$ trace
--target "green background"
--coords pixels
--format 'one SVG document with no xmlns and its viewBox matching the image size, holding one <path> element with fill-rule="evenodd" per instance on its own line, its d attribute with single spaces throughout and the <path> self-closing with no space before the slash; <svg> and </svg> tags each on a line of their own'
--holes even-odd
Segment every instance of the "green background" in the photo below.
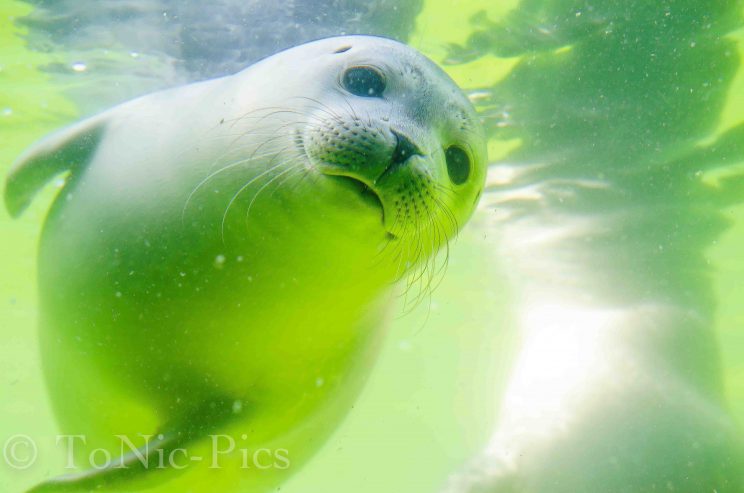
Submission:
<svg viewBox="0 0 744 493">
<path fill-rule="evenodd" d="M 497 401 L 497 390 L 509 366 L 511 335 L 498 329 L 508 325 L 509 291 L 492 253 L 498 237 L 479 226 L 477 217 L 454 244 L 447 277 L 430 301 L 393 323 L 387 345 L 368 385 L 352 412 L 315 459 L 282 488 L 284 492 L 331 491 L 379 492 L 383 491 L 432 492 L 443 483 L 445 477 L 484 443 Z M 39 461 L 28 470 L 15 470 L 0 462 L 0 491 L 21 491 L 52 471 L 59 471 L 64 461 L 63 449 L 54 443 L 55 428 L 41 375 L 36 336 L 36 250 L 42 221 L 58 186 L 52 183 L 20 219 L 12 221 L 0 207 L 0 442 L 19 432 L 36 438 L 39 448 Z M 28 5 L 14 0 L 0 0 L 0 172 L 3 176 L 16 156 L 35 140 L 79 116 L 76 107 L 62 95 L 66 88 L 55 86 L 40 68 L 52 62 L 70 63 L 65 54 L 30 52 L 13 20 L 31 11 Z M 726 208 L 722 212 L 733 225 L 707 252 L 715 273 L 714 281 L 717 297 L 717 326 L 729 403 L 740 424 L 744 422 L 744 257 L 744 206 Z M 518 2 L 452 1 L 427 1 L 410 43 L 441 62 L 448 43 L 464 44 L 472 28 L 470 19 L 481 10 L 493 21 L 503 15 Z M 445 67 L 463 87 L 491 86 L 505 76 L 518 60 L 488 55 L 469 63 Z M 739 68 L 718 126 L 719 134 L 744 120 L 744 70 Z M 490 141 L 489 155 L 493 161 L 516 145 L 514 141 Z M 735 33 L 740 53 L 744 56 L 744 30 Z"/>
</svg>

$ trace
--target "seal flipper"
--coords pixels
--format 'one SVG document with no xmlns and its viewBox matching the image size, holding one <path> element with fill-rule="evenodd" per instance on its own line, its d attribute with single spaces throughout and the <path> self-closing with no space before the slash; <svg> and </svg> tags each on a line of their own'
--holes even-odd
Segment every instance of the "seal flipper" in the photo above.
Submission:
<svg viewBox="0 0 744 493">
<path fill-rule="evenodd" d="M 73 171 L 87 164 L 101 141 L 108 119 L 108 111 L 64 128 L 44 138 L 29 148 L 16 160 L 7 176 L 4 197 L 6 208 L 12 217 L 17 218 L 30 203 L 34 195 L 53 177 L 65 171 Z"/>
<path fill-rule="evenodd" d="M 159 433 L 144 446 L 134 451 L 112 460 L 102 468 L 85 471 L 79 473 L 61 476 L 48 480 L 29 489 L 26 493 L 50 493 L 103 491 L 125 485 L 130 488 L 132 481 L 143 478 L 151 472 L 155 474 L 174 469 L 169 459 L 174 451 L 186 448 L 226 425 L 238 416 L 233 409 L 234 400 L 212 399 L 190 413 L 162 427 L 163 431 Z M 152 482 L 148 482 L 142 489 L 153 487 Z"/>
</svg>

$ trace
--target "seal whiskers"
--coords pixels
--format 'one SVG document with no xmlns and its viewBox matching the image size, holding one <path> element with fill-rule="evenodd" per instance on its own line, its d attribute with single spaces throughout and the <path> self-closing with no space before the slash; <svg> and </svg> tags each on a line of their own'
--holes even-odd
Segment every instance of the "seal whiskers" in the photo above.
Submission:
<svg viewBox="0 0 744 493">
<path fill-rule="evenodd" d="M 251 179 L 239 188 L 237 192 L 232 197 L 228 203 L 223 214 L 221 224 L 221 235 L 224 242 L 225 223 L 230 208 L 240 195 L 244 191 L 257 181 L 274 171 L 284 166 L 290 165 L 287 169 L 270 178 L 266 185 L 260 188 L 253 197 L 250 204 L 252 205 L 260 191 L 278 177 L 291 170 L 292 161 L 287 162 L 281 162 L 274 165 Z M 250 205 L 248 209 L 250 211 Z"/>
</svg>

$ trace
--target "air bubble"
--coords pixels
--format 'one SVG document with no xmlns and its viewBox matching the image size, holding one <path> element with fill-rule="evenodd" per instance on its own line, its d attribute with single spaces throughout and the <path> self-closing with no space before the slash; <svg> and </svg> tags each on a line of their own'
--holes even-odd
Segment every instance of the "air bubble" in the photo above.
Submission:
<svg viewBox="0 0 744 493">
<path fill-rule="evenodd" d="M 238 414 L 242 411 L 243 407 L 242 401 L 240 400 L 235 400 L 232 405 L 232 411 L 234 414 Z"/>
</svg>

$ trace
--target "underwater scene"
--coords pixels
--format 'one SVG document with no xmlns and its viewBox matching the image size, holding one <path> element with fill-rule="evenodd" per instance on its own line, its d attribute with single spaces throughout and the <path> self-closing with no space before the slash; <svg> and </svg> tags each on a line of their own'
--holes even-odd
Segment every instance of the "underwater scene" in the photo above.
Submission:
<svg viewBox="0 0 744 493">
<path fill-rule="evenodd" d="M 0 0 L 0 337 L 0 492 L 170 492 L 547 493 L 744 492 L 744 5 L 740 0 L 342 0 L 217 0 Z"/>
</svg>

